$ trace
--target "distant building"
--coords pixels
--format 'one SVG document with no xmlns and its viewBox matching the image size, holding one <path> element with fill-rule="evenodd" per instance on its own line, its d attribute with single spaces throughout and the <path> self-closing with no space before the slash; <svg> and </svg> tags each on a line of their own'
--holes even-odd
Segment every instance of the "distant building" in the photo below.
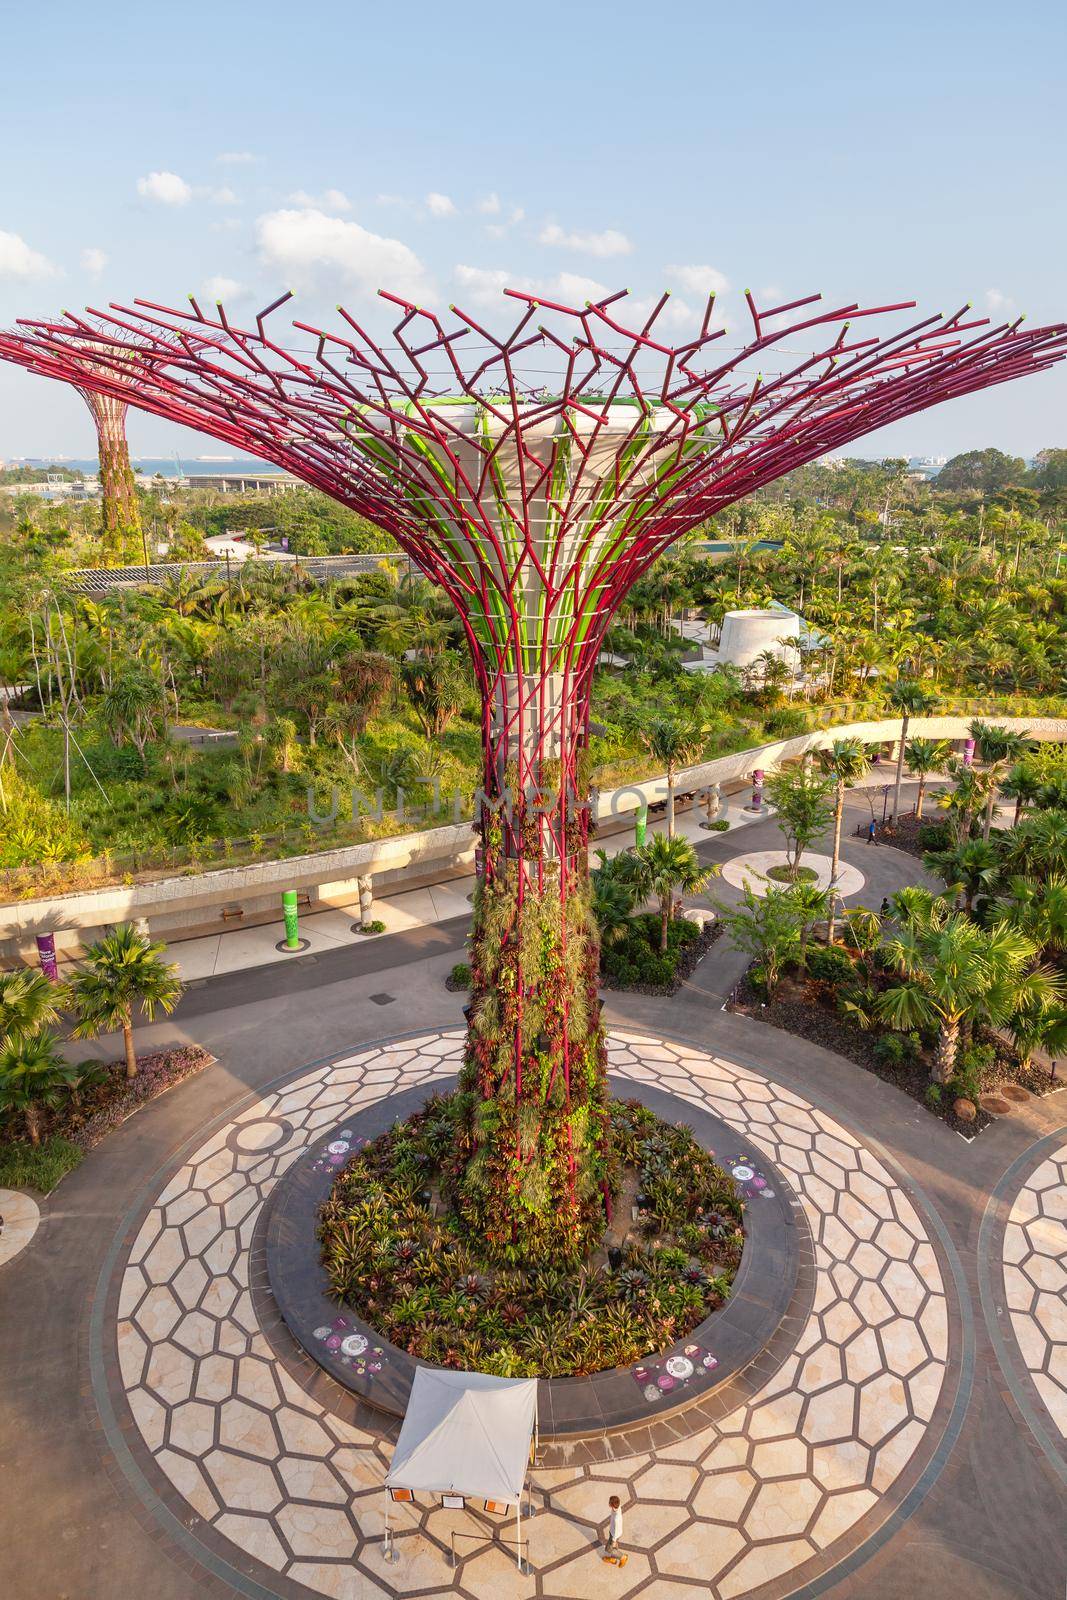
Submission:
<svg viewBox="0 0 1067 1600">
<path fill-rule="evenodd" d="M 223 492 L 244 493 L 256 491 L 279 492 L 300 487 L 300 480 L 292 474 L 281 472 L 233 472 L 220 471 L 207 473 L 189 473 L 185 481 L 190 489 L 211 489 Z"/>
</svg>

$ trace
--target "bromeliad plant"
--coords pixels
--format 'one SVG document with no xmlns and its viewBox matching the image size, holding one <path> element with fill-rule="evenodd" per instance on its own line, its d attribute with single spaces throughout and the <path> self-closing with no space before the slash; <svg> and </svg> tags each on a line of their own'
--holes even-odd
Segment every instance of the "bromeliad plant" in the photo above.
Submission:
<svg viewBox="0 0 1067 1600">
<path fill-rule="evenodd" d="M 320 1214 L 319 1237 L 332 1292 L 384 1335 L 417 1357 L 443 1365 L 513 1376 L 564 1376 L 628 1364 L 683 1337 L 727 1298 L 743 1250 L 742 1209 L 732 1182 L 684 1127 L 667 1125 L 637 1102 L 607 1102 L 613 1153 L 605 1182 L 620 1202 L 605 1235 L 602 1209 L 596 1249 L 570 1264 L 544 1253 L 535 1267 L 520 1242 L 491 1241 L 468 1221 L 464 1132 L 471 1111 L 469 1090 L 437 1100 L 363 1149 L 340 1174 Z"/>
</svg>

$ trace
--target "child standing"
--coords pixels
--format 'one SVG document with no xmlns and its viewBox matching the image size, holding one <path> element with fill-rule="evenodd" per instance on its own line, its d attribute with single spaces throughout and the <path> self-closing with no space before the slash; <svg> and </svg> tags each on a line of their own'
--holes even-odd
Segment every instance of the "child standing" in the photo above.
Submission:
<svg viewBox="0 0 1067 1600">
<path fill-rule="evenodd" d="M 616 1495 L 612 1495 L 609 1499 L 609 1508 L 608 1531 L 605 1546 L 606 1553 L 610 1555 L 618 1555 L 623 1534 L 623 1517 L 620 1498 Z"/>
</svg>

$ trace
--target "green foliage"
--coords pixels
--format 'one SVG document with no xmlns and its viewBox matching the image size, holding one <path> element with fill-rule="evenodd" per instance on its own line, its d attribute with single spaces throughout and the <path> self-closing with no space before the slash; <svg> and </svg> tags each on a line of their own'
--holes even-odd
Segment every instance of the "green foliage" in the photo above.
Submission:
<svg viewBox="0 0 1067 1600">
<path fill-rule="evenodd" d="M 368 921 L 361 922 L 359 930 L 363 935 L 377 935 L 386 932 L 386 925 L 384 921 L 380 919 L 372 919 Z"/>
<path fill-rule="evenodd" d="M 96 1038 L 100 1033 L 121 1029 L 124 1034 L 128 1077 L 136 1076 L 137 1067 L 132 1038 L 134 1012 L 140 1010 L 153 1021 L 157 1008 L 170 1015 L 184 991 L 176 966 L 163 961 L 164 943 L 152 941 L 130 924 L 121 924 L 86 949 L 85 961 L 69 980 L 67 991 L 78 1017 L 73 1030 L 74 1038 Z"/>
<path fill-rule="evenodd" d="M 755 967 L 755 976 L 765 984 L 768 995 L 773 998 L 786 965 L 799 959 L 802 951 L 805 915 L 787 890 L 771 890 L 761 898 L 746 886 L 739 905 L 731 906 L 721 902 L 716 905 L 720 919 L 733 945 L 749 956 Z"/>
<path fill-rule="evenodd" d="M 84 1158 L 84 1151 L 68 1139 L 54 1135 L 35 1145 L 22 1142 L 0 1142 L 0 1187 L 15 1189 L 31 1188 L 45 1194 L 50 1192 L 65 1174 L 77 1167 Z"/>
<path fill-rule="evenodd" d="M 450 983 L 457 989 L 466 989 L 470 987 L 471 981 L 471 970 L 469 964 L 464 962 L 458 962 L 453 965 L 448 975 Z"/>
<path fill-rule="evenodd" d="M 729 820 L 725 818 L 718 818 L 706 824 L 707 831 L 718 832 L 725 832 L 729 830 L 730 826 Z"/>
<path fill-rule="evenodd" d="M 646 986 L 657 988 L 672 986 L 676 980 L 678 961 L 683 951 L 700 936 L 697 926 L 683 918 L 674 919 L 668 925 L 666 950 L 661 950 L 661 923 L 657 915 L 645 914 L 631 918 L 623 935 L 617 940 L 601 946 L 601 970 L 606 981 L 619 988 Z"/>
<path fill-rule="evenodd" d="M 856 963 L 846 950 L 833 946 L 809 945 L 806 953 L 805 964 L 809 976 L 816 981 L 835 986 L 852 983 L 856 977 Z"/>
<path fill-rule="evenodd" d="M 742 1251 L 741 1208 L 731 1181 L 685 1127 L 666 1125 L 636 1101 L 607 1104 L 614 1153 L 608 1187 L 643 1197 L 639 1225 L 616 1213 L 618 1266 L 585 1260 L 566 1265 L 548 1253 L 524 1265 L 522 1252 L 495 1250 L 453 1205 L 459 1173 L 455 1147 L 462 1142 L 469 1112 L 463 1094 L 435 1101 L 361 1150 L 338 1177 L 318 1221 L 322 1256 L 335 1295 L 391 1340 L 421 1359 L 508 1376 L 583 1374 L 631 1363 L 687 1334 L 728 1296 Z"/>
<path fill-rule="evenodd" d="M 883 1034 L 876 1039 L 873 1046 L 873 1051 L 876 1058 L 885 1065 L 898 1066 L 910 1063 L 917 1059 L 921 1048 L 921 1042 L 918 1033 L 913 1031 L 906 1034 L 896 1033 Z"/>
</svg>

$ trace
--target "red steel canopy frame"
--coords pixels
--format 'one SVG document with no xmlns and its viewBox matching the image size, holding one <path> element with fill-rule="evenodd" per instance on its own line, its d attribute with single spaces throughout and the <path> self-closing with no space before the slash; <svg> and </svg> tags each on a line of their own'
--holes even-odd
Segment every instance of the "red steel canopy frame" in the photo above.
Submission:
<svg viewBox="0 0 1067 1600">
<path fill-rule="evenodd" d="M 673 541 L 756 488 L 875 429 L 945 400 L 1043 370 L 1067 352 L 1067 325 L 1026 329 L 1020 319 L 994 327 L 966 307 L 886 329 L 870 320 L 909 310 L 914 303 L 819 310 L 817 295 L 762 309 L 745 293 L 752 338 L 739 349 L 725 345 L 710 296 L 695 337 L 673 347 L 657 334 L 668 295 L 643 318 L 623 321 L 625 290 L 578 308 L 507 289 L 517 306 L 516 325 L 500 338 L 454 305 L 449 320 L 388 293 L 399 314 L 389 344 L 378 340 L 340 306 L 337 332 L 295 322 L 302 349 L 283 344 L 268 323 L 287 293 L 240 329 L 222 308 L 172 310 L 147 301 L 48 321 L 28 319 L 0 337 L 0 357 L 215 436 L 278 465 L 379 524 L 448 593 L 462 619 L 483 703 L 484 795 L 479 818 L 483 856 L 472 943 L 472 1014 L 464 1083 L 494 1109 L 468 1118 L 461 1199 L 490 1240 L 553 1241 L 576 1252 L 591 1235 L 608 1173 L 604 1059 L 596 993 L 597 951 L 584 891 L 588 834 L 583 763 L 591 682 L 606 628 L 630 586 Z"/>
</svg>

